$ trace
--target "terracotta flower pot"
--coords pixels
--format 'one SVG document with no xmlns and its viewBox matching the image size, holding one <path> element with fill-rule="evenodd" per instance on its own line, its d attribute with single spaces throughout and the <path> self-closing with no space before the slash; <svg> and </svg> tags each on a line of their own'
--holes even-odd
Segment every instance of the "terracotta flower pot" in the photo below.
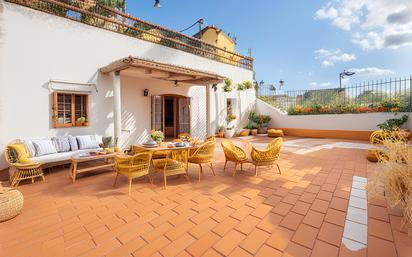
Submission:
<svg viewBox="0 0 412 257">
<path fill-rule="evenodd" d="M 224 136 L 224 132 L 223 131 L 219 131 L 216 135 L 218 136 L 216 137 L 223 138 Z"/>
<path fill-rule="evenodd" d="M 259 132 L 258 131 L 257 129 L 251 129 L 251 135 L 255 135 Z"/>
<path fill-rule="evenodd" d="M 266 134 L 268 129 L 267 127 L 262 127 L 258 128 L 258 134 Z"/>
</svg>

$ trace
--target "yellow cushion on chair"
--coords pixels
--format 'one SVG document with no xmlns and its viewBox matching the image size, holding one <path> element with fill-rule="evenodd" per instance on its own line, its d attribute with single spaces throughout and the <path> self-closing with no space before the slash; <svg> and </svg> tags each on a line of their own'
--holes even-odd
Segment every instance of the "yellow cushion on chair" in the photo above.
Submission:
<svg viewBox="0 0 412 257">
<path fill-rule="evenodd" d="M 242 130 L 239 134 L 239 136 L 248 136 L 250 132 L 249 130 Z"/>
<path fill-rule="evenodd" d="M 267 132 L 269 137 L 283 137 L 284 135 L 283 131 L 282 130 L 274 129 L 268 129 L 268 131 Z"/>
<path fill-rule="evenodd" d="M 17 158 L 19 163 L 26 164 L 31 162 L 29 159 L 29 154 L 25 145 L 21 143 L 16 143 L 14 144 L 9 144 L 8 147 L 12 148 L 17 154 Z"/>
</svg>

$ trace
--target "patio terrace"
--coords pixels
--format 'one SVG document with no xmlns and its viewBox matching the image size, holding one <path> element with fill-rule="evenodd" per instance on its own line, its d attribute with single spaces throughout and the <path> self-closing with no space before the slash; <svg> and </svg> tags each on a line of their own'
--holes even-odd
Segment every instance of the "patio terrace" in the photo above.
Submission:
<svg viewBox="0 0 412 257">
<path fill-rule="evenodd" d="M 254 166 L 244 165 L 244 173 L 232 177 L 232 165 L 223 173 L 224 158 L 219 140 L 215 154 L 216 177 L 206 168 L 201 182 L 197 181 L 197 166 L 190 167 L 191 184 L 183 178 L 169 179 L 167 191 L 163 188 L 160 174 L 152 186 L 145 178 L 134 180 L 131 198 L 127 194 L 127 179 L 119 178 L 116 188 L 112 187 L 116 175 L 112 172 L 102 172 L 82 176 L 73 184 L 68 176 L 68 168 L 56 168 L 46 173 L 46 182 L 26 183 L 18 187 L 26 198 L 22 214 L 13 219 L 0 224 L 0 252 L 2 256 L 235 256 L 323 256 L 406 257 L 412 254 L 412 240 L 400 227 L 401 218 L 399 210 L 388 208 L 384 199 L 368 199 L 368 216 L 367 247 L 355 252 L 346 247 L 350 244 L 342 242 L 353 180 L 353 176 L 368 177 L 376 170 L 377 165 L 366 161 L 365 152 L 366 143 L 351 141 L 286 137 L 279 162 L 283 175 L 263 167 L 259 168 L 259 177 L 253 177 Z M 269 142 L 267 137 L 256 137 L 251 140 L 257 144 Z"/>
</svg>

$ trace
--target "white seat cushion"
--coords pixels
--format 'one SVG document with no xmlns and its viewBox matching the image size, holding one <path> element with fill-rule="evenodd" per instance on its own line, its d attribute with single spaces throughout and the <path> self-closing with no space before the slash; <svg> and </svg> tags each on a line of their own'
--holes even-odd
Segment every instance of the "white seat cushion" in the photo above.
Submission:
<svg viewBox="0 0 412 257">
<path fill-rule="evenodd" d="M 73 151 L 56 153 L 40 156 L 35 156 L 37 157 L 30 158 L 30 160 L 42 163 L 49 163 L 66 161 L 70 160 L 72 156 L 83 153 L 88 153 L 86 152 L 101 150 L 101 148 L 96 148 L 94 149 L 88 149 Z"/>
</svg>

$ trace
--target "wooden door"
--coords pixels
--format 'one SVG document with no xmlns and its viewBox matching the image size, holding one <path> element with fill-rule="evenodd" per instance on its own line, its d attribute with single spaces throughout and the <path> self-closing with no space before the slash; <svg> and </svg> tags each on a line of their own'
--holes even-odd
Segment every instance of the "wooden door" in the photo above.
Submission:
<svg viewBox="0 0 412 257">
<path fill-rule="evenodd" d="M 164 114 L 163 96 L 152 96 L 151 107 L 151 129 L 157 130 L 164 131 L 164 117 L 163 112 Z"/>
<path fill-rule="evenodd" d="M 186 97 L 179 97 L 178 100 L 178 120 L 177 129 L 178 134 L 181 133 L 189 133 L 190 135 L 190 98 Z"/>
</svg>

